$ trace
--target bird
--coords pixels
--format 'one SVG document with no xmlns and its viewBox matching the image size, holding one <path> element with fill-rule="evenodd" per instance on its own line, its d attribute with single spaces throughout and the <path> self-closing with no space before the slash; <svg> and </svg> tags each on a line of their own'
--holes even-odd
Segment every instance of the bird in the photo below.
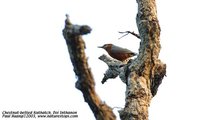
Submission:
<svg viewBox="0 0 200 120">
<path fill-rule="evenodd" d="M 125 48 L 120 47 L 112 44 L 104 44 L 103 46 L 99 46 L 98 48 L 102 48 L 106 50 L 109 55 L 113 58 L 118 60 L 122 62 L 126 61 L 132 57 L 138 54 L 136 53 L 131 51 Z"/>
</svg>

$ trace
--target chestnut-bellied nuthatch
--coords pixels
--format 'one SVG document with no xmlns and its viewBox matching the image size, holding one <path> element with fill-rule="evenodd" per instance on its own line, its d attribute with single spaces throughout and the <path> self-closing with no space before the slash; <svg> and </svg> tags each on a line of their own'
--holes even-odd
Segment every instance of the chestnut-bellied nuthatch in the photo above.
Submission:
<svg viewBox="0 0 200 120">
<path fill-rule="evenodd" d="M 112 44 L 105 44 L 105 45 L 98 47 L 101 48 L 102 48 L 106 50 L 111 57 L 118 60 L 123 62 L 130 58 L 131 57 L 135 56 L 136 55 L 138 54 L 136 53 L 131 51 L 125 48 L 122 48 Z"/>
</svg>

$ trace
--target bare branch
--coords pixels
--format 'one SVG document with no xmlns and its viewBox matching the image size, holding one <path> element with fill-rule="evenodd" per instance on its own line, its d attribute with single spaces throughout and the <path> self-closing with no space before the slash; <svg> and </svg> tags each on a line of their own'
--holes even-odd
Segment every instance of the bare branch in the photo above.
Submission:
<svg viewBox="0 0 200 120">
<path fill-rule="evenodd" d="M 91 28 L 89 26 L 85 25 L 82 26 L 78 25 L 73 25 L 70 21 L 68 16 L 65 17 L 67 17 L 65 21 L 65 27 L 63 30 L 63 35 L 66 41 L 68 47 L 69 55 L 70 53 L 70 58 L 74 68 L 74 71 L 78 79 L 76 83 L 76 88 L 80 90 L 83 94 L 85 101 L 86 102 L 87 102 L 91 109 L 94 115 L 97 120 L 115 120 L 116 118 L 111 108 L 103 102 L 101 100 L 98 96 L 95 90 L 95 84 L 93 76 L 87 62 L 87 60 L 84 49 L 85 49 L 85 45 L 84 40 L 83 40 L 81 35 L 87 34 L 91 32 Z"/>
<path fill-rule="evenodd" d="M 126 83 L 124 76 L 125 76 L 124 73 L 124 68 L 126 64 L 122 62 L 109 57 L 103 54 L 103 55 L 99 57 L 99 59 L 106 63 L 108 65 L 108 69 L 106 71 L 106 73 L 105 73 L 103 78 L 101 82 L 102 82 L 103 85 L 108 79 L 113 79 L 117 77 L 119 75 L 122 81 L 122 82 Z"/>
</svg>

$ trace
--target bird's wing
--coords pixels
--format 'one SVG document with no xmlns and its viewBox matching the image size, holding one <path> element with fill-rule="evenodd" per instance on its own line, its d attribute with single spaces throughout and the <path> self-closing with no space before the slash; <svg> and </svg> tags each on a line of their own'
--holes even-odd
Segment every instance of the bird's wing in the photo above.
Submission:
<svg viewBox="0 0 200 120">
<path fill-rule="evenodd" d="M 125 48 L 117 47 L 119 46 L 112 45 L 111 51 L 114 53 L 135 53 Z"/>
</svg>

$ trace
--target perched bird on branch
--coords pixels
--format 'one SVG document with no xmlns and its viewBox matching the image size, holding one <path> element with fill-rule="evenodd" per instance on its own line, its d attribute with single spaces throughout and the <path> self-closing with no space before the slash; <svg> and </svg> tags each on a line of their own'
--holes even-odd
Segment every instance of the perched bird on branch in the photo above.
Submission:
<svg viewBox="0 0 200 120">
<path fill-rule="evenodd" d="M 102 48 L 106 50 L 109 55 L 113 58 L 123 62 L 128 60 L 130 58 L 138 54 L 136 53 L 131 51 L 125 48 L 122 48 L 112 44 L 106 44 L 102 46 L 99 46 L 99 48 Z"/>
</svg>

